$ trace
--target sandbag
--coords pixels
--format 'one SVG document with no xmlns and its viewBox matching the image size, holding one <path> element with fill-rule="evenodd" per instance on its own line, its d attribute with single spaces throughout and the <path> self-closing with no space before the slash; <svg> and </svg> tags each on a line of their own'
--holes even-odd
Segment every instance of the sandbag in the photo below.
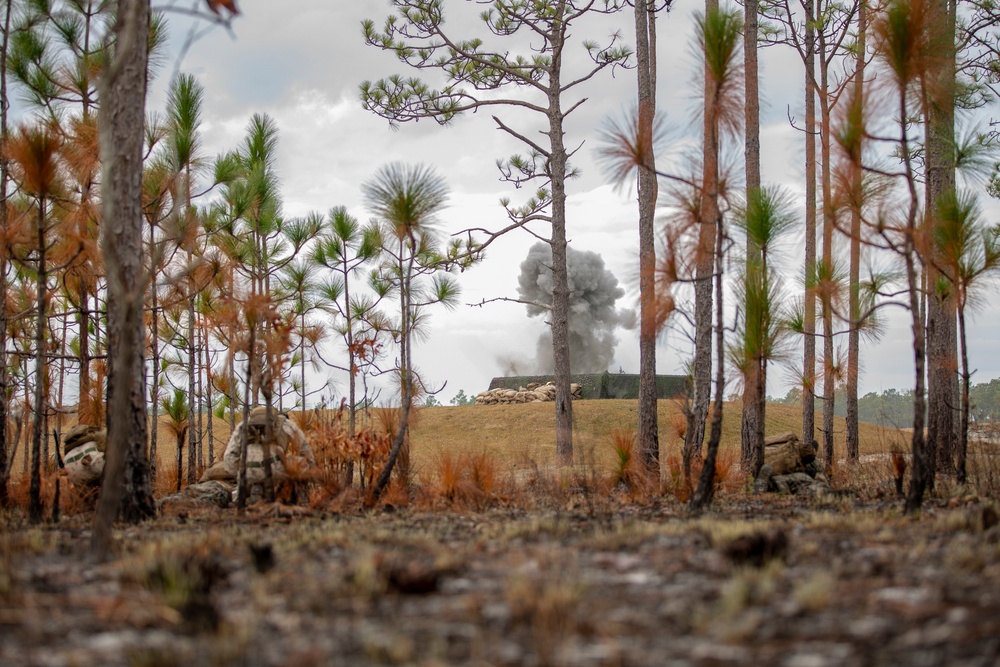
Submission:
<svg viewBox="0 0 1000 667">
<path fill-rule="evenodd" d="M 105 457 L 104 452 L 99 448 L 98 443 L 92 440 L 88 441 L 76 447 L 64 457 L 64 466 L 71 482 L 76 485 L 93 485 L 99 482 L 103 474 Z"/>
</svg>

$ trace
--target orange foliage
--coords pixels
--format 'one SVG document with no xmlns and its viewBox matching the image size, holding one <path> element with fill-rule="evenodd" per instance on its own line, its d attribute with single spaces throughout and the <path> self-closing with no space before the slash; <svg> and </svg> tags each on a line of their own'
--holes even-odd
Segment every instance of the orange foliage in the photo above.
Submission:
<svg viewBox="0 0 1000 667">
<path fill-rule="evenodd" d="M 230 15 L 236 15 L 240 13 L 236 5 L 236 0 L 206 0 L 208 8 L 214 13 L 220 16 L 223 15 L 219 8 L 223 8 L 228 11 Z"/>
<path fill-rule="evenodd" d="M 426 490 L 432 505 L 435 499 L 443 500 L 452 508 L 467 508 L 482 509 L 500 498 L 496 459 L 484 451 L 477 454 L 463 453 L 456 455 L 450 452 L 445 452 L 439 457 L 431 485 Z"/>
</svg>

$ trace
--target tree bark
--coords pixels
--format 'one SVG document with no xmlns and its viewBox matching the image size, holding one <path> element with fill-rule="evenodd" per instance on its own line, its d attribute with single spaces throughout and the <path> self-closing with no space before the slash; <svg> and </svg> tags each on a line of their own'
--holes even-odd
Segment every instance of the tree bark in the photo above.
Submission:
<svg viewBox="0 0 1000 667">
<path fill-rule="evenodd" d="M 715 330 L 716 352 L 720 361 L 716 366 L 715 395 L 706 458 L 702 469 L 698 486 L 692 497 L 690 506 L 693 511 L 701 510 L 710 503 L 713 497 L 717 457 L 722 432 L 724 388 L 725 382 L 724 364 L 720 362 L 724 357 L 723 267 L 724 256 L 723 251 L 724 236 L 721 220 L 716 223 L 715 264 L 715 291 L 716 321 Z"/>
<path fill-rule="evenodd" d="M 959 406 L 955 294 L 939 292 L 936 287 L 939 281 L 941 261 L 937 249 L 932 246 L 933 257 L 925 265 L 927 285 L 927 376 L 928 402 L 927 447 L 930 458 L 929 486 L 933 487 L 936 468 L 954 473 L 958 421 L 956 417 Z M 936 211 L 940 197 L 955 188 L 954 136 L 955 132 L 955 54 L 953 48 L 948 55 L 948 63 L 937 71 L 938 79 L 932 89 L 934 93 L 928 101 L 925 127 L 926 161 L 925 210 L 932 228 L 937 224 Z M 945 35 L 952 45 L 955 39 L 955 0 L 935 0 L 933 8 L 936 16 L 946 28 Z"/>
<path fill-rule="evenodd" d="M 92 555 L 102 561 L 109 556 L 112 543 L 112 525 L 117 515 L 131 524 L 155 515 L 148 462 L 145 458 L 148 426 L 144 393 L 143 249 L 142 182 L 144 119 L 150 13 L 149 0 L 119 0 L 114 32 L 115 38 L 114 56 L 105 70 L 100 83 L 102 105 L 99 118 L 100 143 L 103 166 L 103 228 L 101 249 L 108 276 L 108 339 L 109 361 L 108 386 L 108 425 L 105 472 L 91 546 Z"/>
<path fill-rule="evenodd" d="M 158 466 L 158 436 L 160 393 L 160 358 L 158 320 L 159 311 L 158 296 L 158 268 L 155 264 L 156 251 L 155 226 L 150 220 L 150 236 L 148 257 L 150 257 L 150 280 L 151 326 L 154 334 L 151 336 L 152 386 L 149 392 L 153 419 L 150 435 L 149 454 L 151 483 L 155 485 Z"/>
<path fill-rule="evenodd" d="M 8 401 L 7 362 L 6 346 L 7 338 L 7 311 L 6 307 L 8 287 L 7 279 L 8 257 L 8 250 L 5 242 L 0 248 L 0 508 L 8 506 L 10 500 L 8 484 L 10 472 L 9 468 L 11 460 L 8 453 L 7 427 L 9 411 Z M 7 119 L 8 108 L 7 71 L 7 53 L 10 33 L 12 8 L 10 0 L 5 5 L 3 43 L 0 52 L 0 132 L 5 138 L 8 134 Z M 4 151 L 0 151 L 0 234 L 6 239 L 9 225 L 7 205 L 8 195 L 8 184 L 10 176 L 9 161 Z"/>
<path fill-rule="evenodd" d="M 566 210 L 566 191 L 565 186 L 568 158 L 564 143 L 563 114 L 561 110 L 561 73 L 565 32 L 556 32 L 552 46 L 552 61 L 548 91 L 548 109 L 550 153 L 548 168 L 550 172 L 552 205 L 551 236 L 550 243 L 552 251 L 552 320 L 551 324 L 555 378 L 556 446 L 557 459 L 560 465 L 571 465 L 573 460 L 573 430 L 572 398 L 570 393 L 571 363 L 569 332 L 569 289 L 567 255 Z"/>
<path fill-rule="evenodd" d="M 406 443 L 410 412 L 413 399 L 412 369 L 410 361 L 412 314 L 410 303 L 412 284 L 413 267 L 415 262 L 416 240 L 411 234 L 408 238 L 409 243 L 406 249 L 409 255 L 405 262 L 403 258 L 404 242 L 400 240 L 399 273 L 401 278 L 400 291 L 400 378 L 401 396 L 400 417 L 395 437 L 387 460 L 375 482 L 371 485 L 366 502 L 367 507 L 375 506 L 389 483 L 392 471 L 401 452 Z"/>
<path fill-rule="evenodd" d="M 655 53 L 651 38 L 655 19 L 648 0 L 636 0 L 634 11 L 635 20 L 638 91 L 639 136 L 643 144 L 640 150 L 643 162 L 638 171 L 639 227 L 639 280 L 640 288 L 639 377 L 637 443 L 645 465 L 658 474 L 659 460 L 656 377 L 656 339 L 657 335 L 655 279 L 655 237 L 654 222 L 657 191 L 653 137 L 655 106 L 655 82 L 652 75 Z"/>
<path fill-rule="evenodd" d="M 44 420 L 47 367 L 47 357 L 45 349 L 47 320 L 46 313 L 47 293 L 46 240 L 46 192 L 38 194 L 36 228 L 37 258 L 35 344 L 35 376 L 30 475 L 29 490 L 29 519 L 31 523 L 36 524 L 42 521 L 43 510 L 41 496 L 41 462 L 42 438 L 44 434 Z"/>
<path fill-rule="evenodd" d="M 846 455 L 848 461 L 855 462 L 859 459 L 859 425 L 858 387 L 860 368 L 860 300 L 861 206 L 860 195 L 863 185 L 863 172 L 859 169 L 854 177 L 855 203 L 851 209 L 850 235 L 849 302 L 848 364 L 846 382 Z M 864 79 L 866 56 L 867 10 L 867 0 L 859 0 L 858 43 L 854 77 L 853 103 L 863 109 L 864 97 Z"/>
<path fill-rule="evenodd" d="M 829 78 L 829 60 L 824 30 L 819 30 L 818 49 L 820 76 L 820 86 L 819 95 L 821 114 L 820 141 L 821 145 L 821 177 L 823 224 L 822 230 L 823 280 L 832 283 L 835 274 L 833 244 L 834 213 L 832 199 L 831 154 L 831 120 Z M 823 333 L 823 397 L 822 430 L 824 467 L 828 475 L 832 471 L 834 456 L 834 430 L 835 374 L 836 365 L 833 334 L 834 309 L 832 287 L 826 286 L 821 291 L 821 306 Z"/>
<path fill-rule="evenodd" d="M 757 48 L 758 19 L 757 2 L 745 1 L 744 7 L 745 143 L 746 194 L 748 202 L 752 192 L 761 187 L 760 165 L 758 57 Z M 757 459 L 763 460 L 763 434 L 766 404 L 760 397 L 766 395 L 766 360 L 763 356 L 763 350 L 758 347 L 758 354 L 748 361 L 748 372 L 744 379 L 741 431 L 741 468 L 755 476 L 759 471 Z M 748 235 L 746 245 L 747 264 L 761 258 L 761 250 Z M 750 280 L 751 276 L 747 271 L 745 279 Z M 766 266 L 764 276 L 766 281 Z"/>
<path fill-rule="evenodd" d="M 967 467 L 968 435 L 970 412 L 970 405 L 969 401 L 971 374 L 969 368 L 965 320 L 965 304 L 961 303 L 957 313 L 962 369 L 962 383 L 960 432 L 957 452 L 956 471 L 957 481 L 961 484 L 965 484 L 967 480 Z"/>
<path fill-rule="evenodd" d="M 712 348 L 712 300 L 715 238 L 718 213 L 718 185 L 719 135 L 718 120 L 711 106 L 717 90 L 705 65 L 705 97 L 702 188 L 695 275 L 695 347 L 693 369 L 693 404 L 689 412 L 685 444 L 685 460 L 701 454 L 711 394 Z M 706 14 L 718 10 L 718 0 L 706 0 Z"/>
<path fill-rule="evenodd" d="M 187 485 L 194 484 L 196 477 L 197 448 L 196 409 L 197 400 L 196 381 L 196 376 L 198 365 L 196 354 L 195 335 L 195 311 L 194 302 L 196 297 L 194 289 L 194 280 L 192 276 L 191 280 L 191 291 L 189 295 L 187 331 L 188 344 L 187 349 L 189 367 L 188 372 L 189 419 L 188 440 Z"/>
<path fill-rule="evenodd" d="M 209 332 L 203 329 L 204 351 L 204 368 L 206 375 L 205 382 L 207 410 L 207 421 L 206 434 L 208 453 L 208 464 L 210 468 L 215 463 L 214 436 L 213 384 L 212 379 L 211 350 L 209 344 Z"/>
<path fill-rule="evenodd" d="M 804 318 L 802 416 L 802 440 L 808 443 L 815 439 L 815 366 L 816 362 L 815 339 L 816 295 L 809 282 L 815 279 L 816 245 L 816 152 L 815 92 L 813 87 L 815 67 L 815 0 L 806 0 L 805 63 L 805 190 L 806 194 L 804 260 L 806 284 L 804 299 Z"/>
</svg>

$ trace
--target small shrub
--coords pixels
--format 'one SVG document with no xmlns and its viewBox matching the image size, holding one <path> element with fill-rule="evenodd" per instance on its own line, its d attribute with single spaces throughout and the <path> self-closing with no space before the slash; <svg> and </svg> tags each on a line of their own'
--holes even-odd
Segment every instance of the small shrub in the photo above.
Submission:
<svg viewBox="0 0 1000 667">
<path fill-rule="evenodd" d="M 638 450 L 638 440 L 635 428 L 616 428 L 610 433 L 611 444 L 615 453 L 614 465 L 609 482 L 611 487 L 623 486 L 629 492 L 630 498 L 634 501 L 647 498 L 658 491 L 658 479 L 655 471 L 646 467 Z"/>
<path fill-rule="evenodd" d="M 486 452 L 475 454 L 462 453 L 457 456 L 450 452 L 444 452 L 439 456 L 430 486 L 426 489 L 431 499 L 438 498 L 445 501 L 452 507 L 482 509 L 499 498 L 498 487 L 498 475 L 495 457 Z"/>
</svg>

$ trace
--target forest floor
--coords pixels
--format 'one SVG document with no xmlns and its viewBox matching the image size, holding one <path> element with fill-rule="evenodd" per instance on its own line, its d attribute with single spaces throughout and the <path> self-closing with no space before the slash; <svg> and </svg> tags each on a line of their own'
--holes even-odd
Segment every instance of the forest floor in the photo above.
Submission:
<svg viewBox="0 0 1000 667">
<path fill-rule="evenodd" d="M 118 527 L 116 559 L 103 565 L 89 562 L 90 516 L 82 514 L 32 528 L 17 513 L 0 514 L 0 665 L 36 666 L 323 665 L 779 665 L 790 667 L 905 665 L 991 666 L 1000 663 L 1000 533 L 996 501 L 958 493 L 928 500 L 922 513 L 903 517 L 899 500 L 846 492 L 821 498 L 733 493 L 697 517 L 672 497 L 632 501 L 620 492 L 570 486 L 537 502 L 492 501 L 480 507 L 386 507 L 375 511 L 255 507 L 238 516 L 234 509 L 166 516 L 137 527 Z"/>
</svg>

